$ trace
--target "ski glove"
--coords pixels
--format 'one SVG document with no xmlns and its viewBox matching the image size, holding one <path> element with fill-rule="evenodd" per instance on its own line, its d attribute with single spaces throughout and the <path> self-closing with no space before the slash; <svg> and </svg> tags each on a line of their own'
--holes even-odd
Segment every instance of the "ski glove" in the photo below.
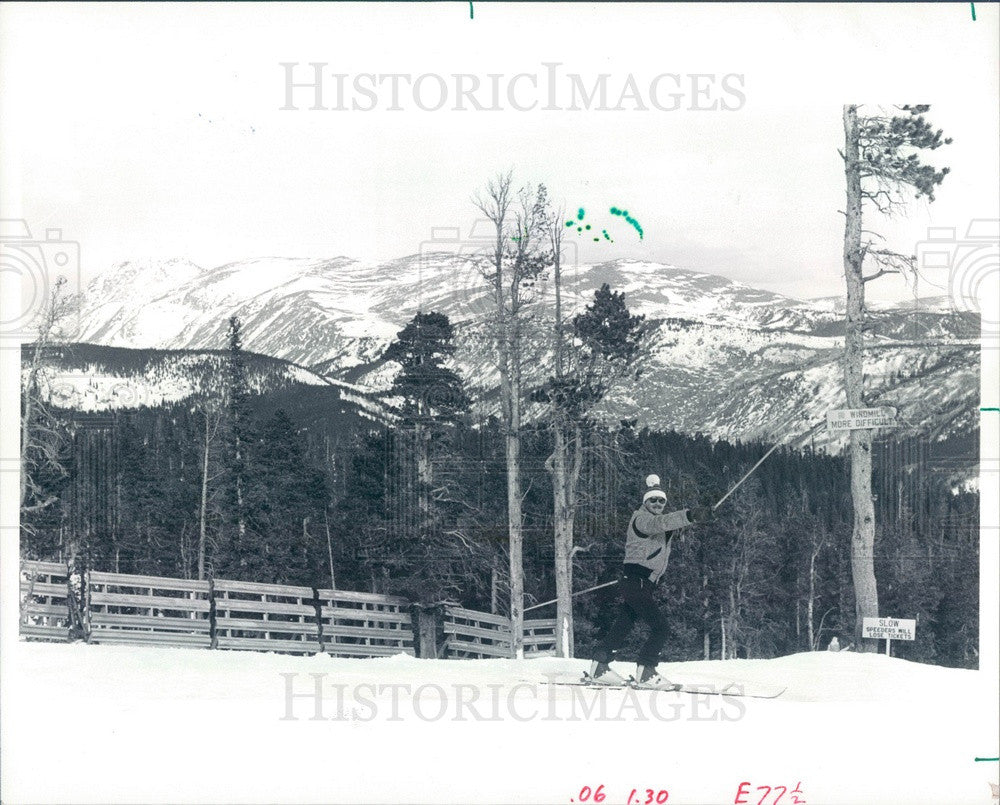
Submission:
<svg viewBox="0 0 1000 805">
<path fill-rule="evenodd" d="M 711 507 L 703 506 L 693 507 L 688 510 L 688 519 L 693 523 L 704 523 L 714 521 L 715 519 L 714 513 Z"/>
</svg>

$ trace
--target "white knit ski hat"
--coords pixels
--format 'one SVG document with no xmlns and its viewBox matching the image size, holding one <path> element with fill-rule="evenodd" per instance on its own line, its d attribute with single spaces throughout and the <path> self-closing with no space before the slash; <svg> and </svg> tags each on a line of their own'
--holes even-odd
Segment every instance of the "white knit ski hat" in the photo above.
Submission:
<svg viewBox="0 0 1000 805">
<path fill-rule="evenodd" d="M 662 489 L 659 476 L 650 473 L 645 480 L 647 489 L 646 490 L 643 497 L 643 502 L 654 496 L 665 497 L 665 494 Z"/>
</svg>

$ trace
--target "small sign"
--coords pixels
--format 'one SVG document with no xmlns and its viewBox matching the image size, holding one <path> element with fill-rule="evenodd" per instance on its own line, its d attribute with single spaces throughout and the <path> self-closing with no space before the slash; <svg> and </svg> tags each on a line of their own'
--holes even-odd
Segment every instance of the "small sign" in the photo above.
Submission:
<svg viewBox="0 0 1000 805">
<path fill-rule="evenodd" d="M 827 411 L 827 427 L 831 430 L 844 430 L 886 427 L 894 427 L 898 424 L 896 419 L 897 413 L 895 408 L 889 407 L 854 409 L 842 409 Z"/>
<path fill-rule="evenodd" d="M 916 621 L 912 619 L 878 618 L 867 618 L 863 618 L 863 637 L 867 638 L 893 640 L 915 640 Z"/>
</svg>

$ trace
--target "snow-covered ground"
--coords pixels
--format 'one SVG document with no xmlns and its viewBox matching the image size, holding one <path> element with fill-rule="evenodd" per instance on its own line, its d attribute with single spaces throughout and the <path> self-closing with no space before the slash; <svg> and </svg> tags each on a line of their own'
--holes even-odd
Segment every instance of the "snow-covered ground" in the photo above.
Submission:
<svg viewBox="0 0 1000 805">
<path fill-rule="evenodd" d="M 875 655 L 824 652 L 773 659 L 662 664 L 660 669 L 676 681 L 788 687 L 784 695 L 773 700 L 548 686 L 545 678 L 583 670 L 583 660 L 430 661 L 404 656 L 363 660 L 183 649 L 10 642 L 3 660 L 2 802 L 333 802 L 510 803 L 649 802 L 687 803 L 791 804 L 793 788 L 803 803 L 991 803 L 999 764 L 975 758 L 998 756 L 996 679 L 976 672 L 941 668 Z M 316 685 L 323 697 L 317 717 Z"/>
</svg>

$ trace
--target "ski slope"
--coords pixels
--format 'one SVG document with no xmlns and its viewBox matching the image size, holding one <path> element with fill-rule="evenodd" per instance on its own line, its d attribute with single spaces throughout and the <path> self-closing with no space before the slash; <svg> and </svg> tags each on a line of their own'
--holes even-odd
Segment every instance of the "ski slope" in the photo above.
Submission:
<svg viewBox="0 0 1000 805">
<path fill-rule="evenodd" d="M 644 801 L 666 790 L 669 803 L 734 803 L 743 782 L 743 802 L 785 805 L 794 800 L 779 787 L 798 788 L 805 803 L 990 803 L 998 764 L 974 759 L 997 754 L 996 683 L 973 671 L 947 669 L 875 655 L 824 652 L 773 659 L 660 664 L 677 681 L 788 686 L 782 698 L 770 700 L 545 685 L 548 676 L 584 669 L 583 660 L 421 660 L 405 656 L 362 660 L 184 649 L 11 642 L 4 660 L 2 799 L 3 803 L 277 802 L 568 803 L 593 800 L 598 787 L 606 805 Z M 318 720 L 314 692 L 318 683 L 323 694 Z"/>
</svg>

